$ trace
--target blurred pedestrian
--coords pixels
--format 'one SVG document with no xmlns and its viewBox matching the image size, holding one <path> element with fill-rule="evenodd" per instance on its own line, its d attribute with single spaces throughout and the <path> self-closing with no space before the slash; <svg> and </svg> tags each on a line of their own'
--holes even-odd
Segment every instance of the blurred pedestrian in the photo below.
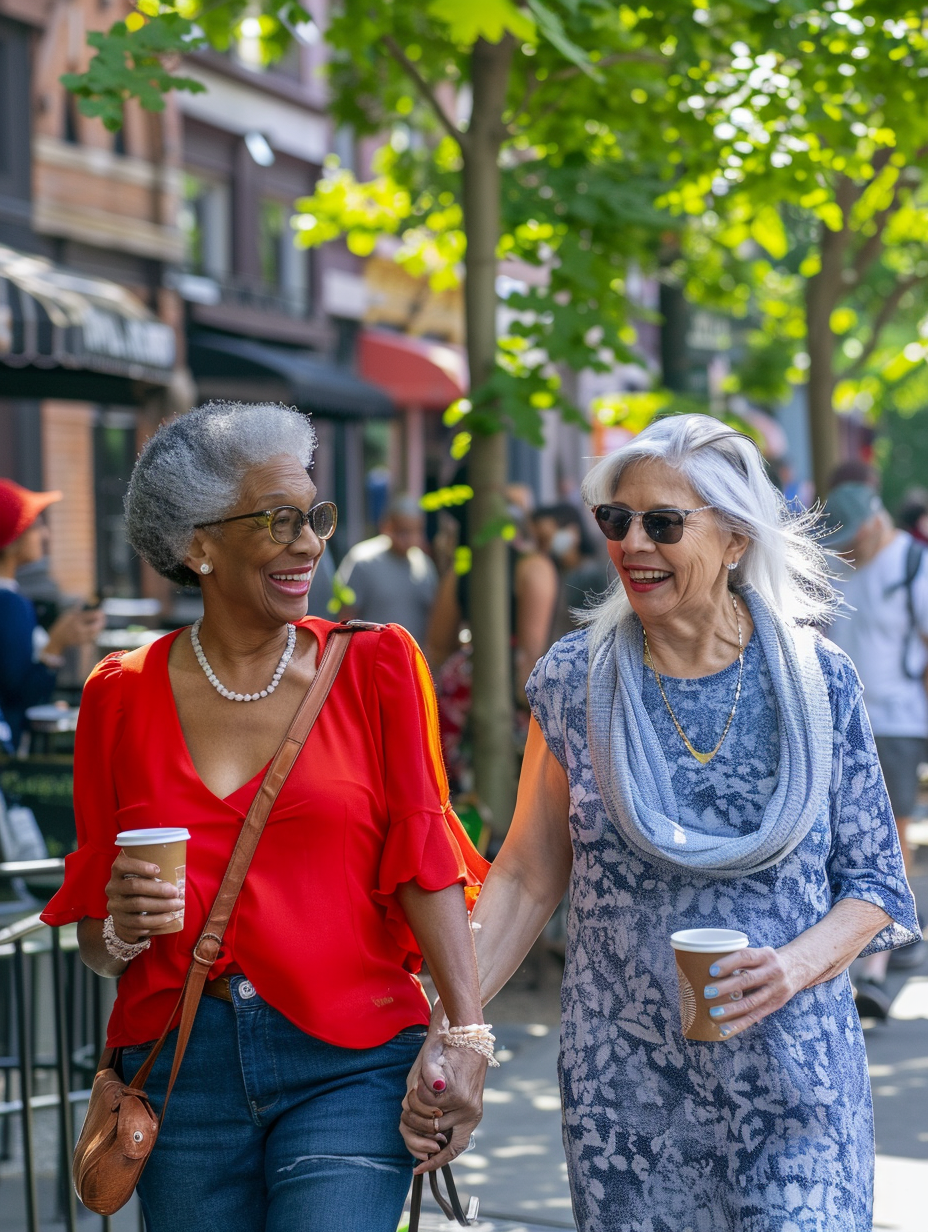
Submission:
<svg viewBox="0 0 928 1232">
<path fill-rule="evenodd" d="M 550 643 L 556 641 L 578 627 L 580 620 L 573 612 L 598 601 L 610 585 L 605 565 L 597 557 L 578 509 L 572 503 L 566 502 L 540 507 L 531 515 L 531 525 L 539 549 L 548 553 L 554 562 L 558 572 L 558 593 L 550 631 Z"/>
<path fill-rule="evenodd" d="M 899 512 L 898 521 L 900 528 L 908 533 L 918 542 L 928 546 L 928 491 L 921 488 L 910 489 L 906 494 Z"/>
<path fill-rule="evenodd" d="M 65 882 L 42 916 L 52 926 L 77 921 L 81 958 L 96 973 L 119 980 L 107 1034 L 127 1082 L 137 1075 L 177 1002 L 194 950 L 203 962 L 214 958 L 170 1104 L 138 1188 L 148 1232 L 298 1232 L 395 1232 L 413 1171 L 397 1126 L 408 1072 L 423 1038 L 430 1008 L 416 973 L 424 952 L 454 1028 L 463 1027 L 446 1072 L 456 1085 L 454 1126 L 442 1127 L 457 1154 L 479 1118 L 479 1093 L 493 1038 L 483 1025 L 463 885 L 475 885 L 486 869 L 451 810 L 440 758 L 429 672 L 409 635 L 394 625 L 355 633 L 321 714 L 277 796 L 250 864 L 220 951 L 201 935 L 256 793 L 269 791 L 264 774 L 310 687 L 334 630 L 331 622 L 305 616 L 316 562 L 336 525 L 335 505 L 318 501 L 309 473 L 316 437 L 305 416 L 280 406 L 213 403 L 170 421 L 148 442 L 134 469 L 127 498 L 128 540 L 145 560 L 175 584 L 201 585 L 204 617 L 136 652 L 103 660 L 87 684 L 77 734 L 74 799 L 79 848 L 67 861 Z M 118 831 L 180 822 L 189 829 L 184 890 L 117 846 Z M 163 1109 L 176 1031 L 144 1081 L 148 1096 Z M 183 912 L 183 931 L 165 931 Z"/>
<path fill-rule="evenodd" d="M 837 465 L 831 472 L 828 478 L 827 487 L 829 493 L 839 486 L 850 483 L 865 485 L 879 492 L 881 485 L 881 475 L 878 468 L 861 458 L 852 458 Z"/>
<path fill-rule="evenodd" d="M 13 737 L 12 730 L 0 709 L 0 752 L 9 755 L 14 754 Z"/>
<path fill-rule="evenodd" d="M 331 606 L 334 592 L 335 567 L 332 555 L 325 544 L 325 549 L 316 562 L 313 573 L 313 582 L 308 598 L 307 615 L 330 619 L 333 614 Z"/>
<path fill-rule="evenodd" d="M 559 1068 L 569 1180 L 577 1228 L 584 1232 L 716 1232 L 863 1232 L 871 1227 L 874 1142 L 867 1058 L 846 970 L 861 950 L 894 947 L 919 936 L 895 827 L 852 663 L 806 624 L 834 603 L 823 552 L 769 481 L 754 443 L 706 415 L 661 419 L 593 467 L 583 486 L 621 580 L 583 628 L 558 641 L 534 671 L 528 688 L 533 714 L 513 824 L 472 913 L 484 1004 L 517 970 L 569 883 L 570 897 Z M 687 991 L 678 981 L 670 938 L 676 929 L 743 929 L 749 944 L 712 964 L 709 983 Z M 421 1159 L 433 1147 L 431 1074 L 441 1051 L 433 1029 L 403 1115 L 407 1143 Z M 684 1039 L 681 1022 L 700 1005 L 719 1029 L 715 1043 Z"/>
<path fill-rule="evenodd" d="M 29 707 L 49 702 L 55 687 L 57 670 L 63 665 L 65 648 L 92 643 L 103 628 L 105 617 L 101 611 L 73 608 L 61 614 L 51 625 L 47 632 L 38 625 L 34 605 L 21 592 L 16 578 L 17 570 L 41 560 L 47 553 L 49 535 L 43 514 L 48 506 L 62 498 L 60 491 L 34 492 L 6 479 L 0 479 L 0 705 L 5 715 L 14 747 L 18 747 L 25 723 L 25 712 Z"/>
<path fill-rule="evenodd" d="M 507 561 L 510 589 L 510 678 L 514 708 L 513 737 L 519 754 L 524 747 L 529 715 L 524 687 L 537 660 L 552 644 L 552 627 L 558 595 L 558 573 L 551 557 L 539 549 L 524 511 L 522 485 L 510 485 L 508 511 L 516 535 L 508 542 Z M 427 643 L 429 660 L 437 680 L 443 747 L 453 783 L 458 789 L 470 779 L 466 750 L 471 708 L 472 652 L 470 641 L 470 617 L 472 593 L 472 573 L 458 574 L 452 567 L 441 579 L 429 627 Z"/>
<path fill-rule="evenodd" d="M 928 663 L 928 565 L 925 548 L 904 531 L 896 529 L 879 496 L 869 484 L 845 483 L 831 491 L 826 506 L 828 535 L 824 542 L 844 557 L 836 584 L 848 606 L 831 624 L 827 636 L 850 656 L 864 685 L 863 698 L 893 810 L 907 869 L 911 869 L 912 854 L 905 831 L 916 807 L 919 765 L 928 758 L 928 699 L 924 676 Z M 863 1016 L 886 1018 L 891 1002 L 884 985 L 887 965 L 909 966 L 921 963 L 925 946 L 923 942 L 891 955 L 883 951 L 864 960 L 857 971 L 857 1007 Z"/>
<path fill-rule="evenodd" d="M 336 573 L 336 594 L 351 590 L 353 596 L 344 603 L 340 613 L 342 618 L 399 624 L 422 646 L 425 642 L 429 619 L 439 580 L 434 565 L 424 549 L 424 515 L 417 501 L 407 495 L 398 495 L 389 502 L 378 536 L 354 545 L 345 555 Z"/>
</svg>

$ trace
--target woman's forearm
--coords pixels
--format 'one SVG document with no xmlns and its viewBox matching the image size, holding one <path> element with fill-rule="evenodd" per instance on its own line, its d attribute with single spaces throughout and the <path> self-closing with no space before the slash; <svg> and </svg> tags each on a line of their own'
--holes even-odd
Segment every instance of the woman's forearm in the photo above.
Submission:
<svg viewBox="0 0 928 1232">
<path fill-rule="evenodd" d="M 529 890 L 522 879 L 494 866 L 481 892 L 473 915 L 474 923 L 481 926 L 475 933 L 475 938 L 482 1004 L 486 1005 L 518 970 L 563 896 L 569 877 L 569 866 L 557 880 L 553 878 L 541 893 Z"/>
<path fill-rule="evenodd" d="M 779 950 L 781 955 L 795 964 L 800 987 L 807 988 L 831 979 L 845 971 L 871 940 L 892 920 L 880 907 L 865 901 L 849 898 L 837 902 L 824 918 Z"/>
<path fill-rule="evenodd" d="M 85 966 L 101 976 L 109 978 L 119 978 L 128 967 L 128 962 L 110 955 L 105 946 L 102 935 L 103 921 L 85 916 L 79 923 L 77 929 L 80 956 Z"/>
<path fill-rule="evenodd" d="M 422 889 L 416 882 L 407 882 L 397 888 L 397 896 L 415 936 L 451 1025 L 469 1025 L 483 1022 L 480 994 L 472 934 L 469 925 L 462 886 L 455 885 L 433 892 Z"/>
<path fill-rule="evenodd" d="M 480 927 L 475 934 L 482 1001 L 484 1005 L 497 993 L 520 966 L 568 888 L 573 857 L 569 826 L 569 787 L 565 771 L 548 748 L 536 721 L 531 719 L 512 825 L 481 891 L 472 918 Z"/>
</svg>

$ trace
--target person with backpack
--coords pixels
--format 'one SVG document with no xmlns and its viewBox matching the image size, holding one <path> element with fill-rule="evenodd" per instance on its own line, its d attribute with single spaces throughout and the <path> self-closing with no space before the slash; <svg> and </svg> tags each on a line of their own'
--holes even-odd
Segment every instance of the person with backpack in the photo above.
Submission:
<svg viewBox="0 0 928 1232">
<path fill-rule="evenodd" d="M 897 529 L 873 486 L 859 482 L 845 482 L 831 490 L 825 508 L 828 533 L 822 542 L 845 558 L 836 584 L 847 605 L 828 630 L 828 637 L 850 656 L 864 685 L 864 700 L 900 838 L 907 872 L 911 871 L 912 856 L 905 835 L 916 804 L 919 765 L 928 759 L 928 698 L 925 675 L 928 664 L 928 567 L 925 548 L 905 531 Z M 891 958 L 886 952 L 863 959 L 857 984 L 857 1004 L 861 1015 L 885 1019 L 891 1003 L 883 985 L 889 960 L 894 968 L 917 966 L 922 960 L 926 948 L 923 942 L 904 948 Z"/>
</svg>

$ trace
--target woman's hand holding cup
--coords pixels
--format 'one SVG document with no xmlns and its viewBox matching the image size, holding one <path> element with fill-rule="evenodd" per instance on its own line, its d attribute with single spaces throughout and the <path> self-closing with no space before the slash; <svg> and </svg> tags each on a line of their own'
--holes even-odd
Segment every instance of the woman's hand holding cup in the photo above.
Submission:
<svg viewBox="0 0 928 1232">
<path fill-rule="evenodd" d="M 174 884 L 159 879 L 160 869 L 156 864 L 133 858 L 121 849 L 112 866 L 111 878 L 106 887 L 108 912 L 112 917 L 115 934 L 126 942 L 133 944 L 172 925 L 184 906 L 183 898 Z"/>
<path fill-rule="evenodd" d="M 711 981 L 702 991 L 703 999 L 711 1006 L 709 1012 L 719 1029 L 720 1037 L 727 1039 L 759 1022 L 783 1006 L 799 991 L 813 982 L 792 958 L 788 946 L 781 950 L 770 947 L 746 949 L 717 958 L 709 973 Z"/>
</svg>

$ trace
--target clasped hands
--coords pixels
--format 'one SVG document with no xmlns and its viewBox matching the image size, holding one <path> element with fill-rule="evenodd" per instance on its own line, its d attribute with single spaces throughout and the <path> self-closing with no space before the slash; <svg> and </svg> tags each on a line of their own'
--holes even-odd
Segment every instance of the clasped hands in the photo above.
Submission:
<svg viewBox="0 0 928 1232">
<path fill-rule="evenodd" d="M 400 1125 L 400 1131 L 411 1154 L 420 1161 L 414 1170 L 417 1174 L 436 1170 L 450 1163 L 468 1147 L 471 1135 L 482 1117 L 482 1098 L 487 1066 L 487 1060 L 472 1049 L 447 1046 L 439 1037 L 445 1012 L 439 1000 L 433 1009 L 428 1034 L 418 1057 L 409 1074 Z"/>
<path fill-rule="evenodd" d="M 112 866 L 110 879 L 106 886 L 108 914 L 113 917 L 113 927 L 118 937 L 131 944 L 158 933 L 177 918 L 177 914 L 183 910 L 184 902 L 175 884 L 157 879 L 160 871 L 157 865 L 130 857 L 121 850 Z"/>
</svg>

